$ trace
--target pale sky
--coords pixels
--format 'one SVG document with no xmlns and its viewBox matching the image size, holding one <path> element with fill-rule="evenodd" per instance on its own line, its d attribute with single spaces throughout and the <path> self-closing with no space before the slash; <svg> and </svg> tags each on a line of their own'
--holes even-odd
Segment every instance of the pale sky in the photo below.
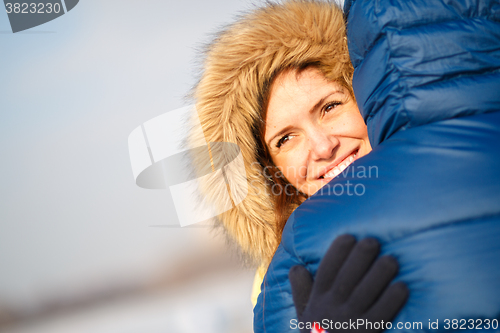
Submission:
<svg viewBox="0 0 500 333">
<path fill-rule="evenodd" d="M 90 280 L 111 279 L 115 276 L 148 274 L 189 251 L 202 251 L 195 229 L 154 228 L 150 225 L 178 223 L 167 191 L 141 189 L 135 185 L 128 154 L 127 137 L 132 130 L 153 117 L 186 105 L 185 96 L 196 81 L 199 50 L 222 25 L 232 21 L 236 14 L 260 2 L 256 0 L 173 1 L 147 0 L 82 0 L 73 10 L 57 19 L 21 33 L 11 34 L 6 12 L 0 13 L 0 62 L 2 77 L 0 84 L 0 152 L 2 159 L 0 170 L 0 305 L 21 306 L 54 292 L 70 291 L 73 285 Z"/>
</svg>

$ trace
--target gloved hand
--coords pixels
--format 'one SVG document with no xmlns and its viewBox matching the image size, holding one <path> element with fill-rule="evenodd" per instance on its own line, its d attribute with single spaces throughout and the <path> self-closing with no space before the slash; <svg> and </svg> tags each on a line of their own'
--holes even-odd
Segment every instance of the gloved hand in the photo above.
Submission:
<svg viewBox="0 0 500 333">
<path fill-rule="evenodd" d="M 353 236 L 343 235 L 336 238 L 321 261 L 314 282 L 311 275 L 305 267 L 298 265 L 291 268 L 289 274 L 293 297 L 299 323 L 304 323 L 304 328 L 299 326 L 301 333 L 310 333 L 312 323 L 317 322 L 328 332 L 332 333 L 339 330 L 343 332 L 369 333 L 380 332 L 386 328 L 386 322 L 391 321 L 399 311 L 407 300 L 409 293 L 405 284 L 400 281 L 389 286 L 390 281 L 397 275 L 398 265 L 396 259 L 390 256 L 383 256 L 375 260 L 380 250 L 380 245 L 375 238 L 366 238 L 357 242 Z M 335 326 L 335 323 L 356 322 L 359 318 L 379 326 L 370 329 L 369 325 L 356 327 L 352 325 Z M 312 332 L 325 332 L 320 328 Z M 384 325 L 380 327 L 382 320 Z"/>
</svg>

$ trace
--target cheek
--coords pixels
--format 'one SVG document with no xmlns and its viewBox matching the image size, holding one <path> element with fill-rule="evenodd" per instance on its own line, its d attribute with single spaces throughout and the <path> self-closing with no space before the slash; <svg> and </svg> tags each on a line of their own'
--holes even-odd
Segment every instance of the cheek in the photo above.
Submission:
<svg viewBox="0 0 500 333">
<path fill-rule="evenodd" d="M 369 149 L 368 151 L 372 150 L 371 149 L 371 146 L 369 140 L 367 129 L 367 127 L 362 118 L 361 119 L 358 123 L 356 128 L 357 128 L 355 136 L 359 139 L 361 139 Z"/>
<path fill-rule="evenodd" d="M 285 177 L 292 185 L 297 186 L 305 177 L 307 173 L 307 168 L 306 159 L 299 153 L 295 152 L 293 153 L 287 153 L 286 155 L 280 156 L 274 159 L 275 164 L 283 173 Z"/>
<path fill-rule="evenodd" d="M 365 125 L 363 118 L 358 113 L 358 115 L 353 123 L 353 127 L 351 129 L 350 137 L 360 140 L 364 143 L 363 144 L 360 150 L 360 156 L 366 155 L 368 153 L 372 150 L 368 135 L 366 123 Z"/>
<path fill-rule="evenodd" d="M 361 115 L 358 110 L 353 108 L 347 113 L 345 115 L 342 120 L 340 127 L 341 130 L 344 134 L 346 136 L 357 139 L 367 140 L 368 138 L 367 128 Z"/>
<path fill-rule="evenodd" d="M 364 122 L 361 117 L 361 121 L 357 121 L 357 122 L 353 124 L 352 131 L 353 135 L 352 136 L 359 139 L 367 140 L 368 138 L 367 128 Z"/>
</svg>

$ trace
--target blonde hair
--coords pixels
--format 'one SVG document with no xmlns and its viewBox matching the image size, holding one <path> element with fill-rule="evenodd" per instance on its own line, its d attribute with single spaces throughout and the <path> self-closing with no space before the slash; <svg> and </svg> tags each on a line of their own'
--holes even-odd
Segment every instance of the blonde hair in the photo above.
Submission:
<svg viewBox="0 0 500 333">
<path fill-rule="evenodd" d="M 219 34 L 207 49 L 202 76 L 194 91 L 198 115 L 207 142 L 229 142 L 238 144 L 245 162 L 246 180 L 249 185 L 247 196 L 242 202 L 220 216 L 220 222 L 229 237 L 237 243 L 243 252 L 259 264 L 269 263 L 281 239 L 281 234 L 287 218 L 304 197 L 297 197 L 280 203 L 283 199 L 273 195 L 269 188 L 280 179 L 269 179 L 264 176 L 264 168 L 272 162 L 266 156 L 266 147 L 260 141 L 264 124 L 269 88 L 274 78 L 283 71 L 289 69 L 302 69 L 308 66 L 314 66 L 323 73 L 327 80 L 337 82 L 348 89 L 352 96 L 351 82 L 353 70 L 348 54 L 343 13 L 333 1 L 320 1 L 292 0 L 278 3 L 269 3 L 243 16 Z M 202 192 L 217 204 L 218 191 L 225 190 L 206 183 Z M 241 179 L 228 174 L 226 178 L 229 183 L 237 186 Z"/>
</svg>

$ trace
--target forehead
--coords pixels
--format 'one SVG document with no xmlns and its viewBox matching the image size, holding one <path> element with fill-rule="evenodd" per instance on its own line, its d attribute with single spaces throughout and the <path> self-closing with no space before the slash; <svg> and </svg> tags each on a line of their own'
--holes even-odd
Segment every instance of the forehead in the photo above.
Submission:
<svg viewBox="0 0 500 333">
<path fill-rule="evenodd" d="M 292 97 L 296 93 L 306 94 L 310 93 L 312 89 L 317 88 L 322 86 L 326 86 L 330 83 L 320 71 L 314 67 L 309 67 L 302 70 L 292 69 L 286 70 L 282 72 L 276 77 L 271 86 L 269 96 L 270 100 L 275 99 L 280 97 L 280 95 L 289 93 Z"/>
<path fill-rule="evenodd" d="M 273 82 L 270 89 L 269 99 L 266 112 L 266 128 L 273 127 L 277 127 L 295 118 L 306 115 L 317 102 L 326 96 L 333 93 L 344 93 L 345 89 L 339 84 L 335 82 L 328 81 L 320 71 L 313 67 L 310 67 L 300 71 L 296 70 L 288 70 L 279 74 Z"/>
</svg>

